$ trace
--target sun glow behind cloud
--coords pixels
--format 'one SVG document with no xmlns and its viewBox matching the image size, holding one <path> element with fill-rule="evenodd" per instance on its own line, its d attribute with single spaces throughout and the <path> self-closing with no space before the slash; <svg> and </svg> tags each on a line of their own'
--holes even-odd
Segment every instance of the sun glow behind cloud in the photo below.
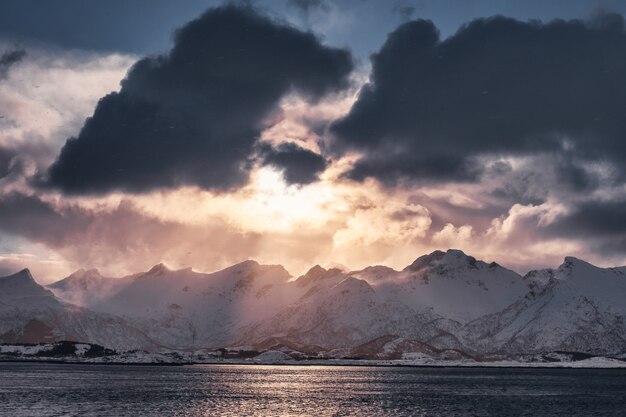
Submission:
<svg viewBox="0 0 626 417">
<path fill-rule="evenodd" d="M 596 243 L 580 239 L 557 224 L 591 201 L 599 201 L 615 208 L 626 192 L 619 168 L 608 160 L 583 160 L 575 151 L 585 143 L 563 135 L 557 147 L 528 152 L 489 149 L 461 157 L 473 167 L 481 167 L 479 177 L 436 177 L 451 170 L 436 152 L 462 150 L 462 146 L 439 145 L 411 131 L 399 141 L 404 132 L 393 122 L 378 130 L 381 143 L 337 150 L 338 140 L 332 124 L 351 113 L 357 100 L 366 100 L 377 88 L 361 89 L 366 83 L 375 83 L 380 76 L 365 63 L 353 69 L 346 87 L 317 98 L 287 86 L 267 108 L 252 145 L 246 142 L 248 153 L 233 161 L 247 166 L 240 181 L 230 188 L 228 175 L 216 175 L 223 158 L 199 160 L 217 150 L 232 138 L 217 137 L 210 147 L 183 154 L 187 159 L 153 176 L 163 165 L 180 144 L 176 135 L 158 153 L 147 146 L 132 154 L 128 168 L 156 161 L 146 183 L 127 181 L 133 174 L 123 175 L 105 189 L 78 189 L 81 195 L 33 185 L 32 179 L 45 172 L 67 138 L 76 136 L 102 96 L 119 89 L 119 83 L 135 56 L 38 50 L 34 48 L 0 81 L 0 166 L 9 154 L 8 175 L 0 178 L 1 236 L 7 243 L 0 253 L 0 267 L 22 262 L 42 277 L 53 279 L 80 267 L 97 267 L 111 275 L 121 275 L 147 268 L 163 260 L 173 267 L 189 267 L 210 272 L 249 258 L 285 265 L 292 274 L 299 274 L 315 263 L 325 265 L 334 261 L 355 269 L 378 263 L 401 269 L 418 256 L 435 249 L 459 248 L 479 258 L 497 261 L 522 272 L 535 266 L 555 266 L 566 255 L 580 256 L 600 265 L 626 263 L 626 257 L 616 249 L 607 254 L 595 249 Z M 291 143 L 328 162 L 318 181 L 290 184 L 283 171 L 260 157 L 264 145 L 275 147 Z M 356 125 L 367 127 L 355 134 L 355 140 L 378 132 L 369 123 L 387 112 L 392 116 L 402 113 L 384 107 Z M 132 133 L 111 150 L 104 171 L 117 162 L 126 142 L 137 138 Z M 373 162 L 355 182 L 346 178 L 363 156 Z M 180 176 L 183 187 L 166 181 L 182 171 L 195 175 Z M 609 240 L 612 230 L 599 221 L 600 237 L 608 230 Z M 203 183 L 204 175 L 215 175 L 216 182 Z M 430 147 L 432 160 L 420 158 Z M 391 97 L 401 97 L 406 92 L 404 87 Z M 17 235 L 26 243 L 12 244 Z M 481 100 L 493 97 L 482 93 Z M 402 69 L 397 64 L 384 67 Z M 102 143 L 116 142 L 109 137 Z"/>
<path fill-rule="evenodd" d="M 286 185 L 281 172 L 269 167 L 262 167 L 253 176 L 252 185 L 254 189 L 250 199 L 244 205 L 243 209 L 257 218 L 248 225 L 252 228 L 260 228 L 269 231 L 289 231 L 304 223 L 309 227 L 319 227 L 328 221 L 328 213 L 323 208 L 332 203 L 336 196 L 331 186 L 323 182 L 306 186 Z"/>
<path fill-rule="evenodd" d="M 146 213 L 167 221 L 174 221 L 198 225 L 205 223 L 208 219 L 219 217 L 234 227 L 243 231 L 266 232 L 288 232 L 298 227 L 314 228 L 323 226 L 329 219 L 329 205 L 341 204 L 341 200 L 334 200 L 337 196 L 333 186 L 324 181 L 310 185 L 300 186 L 286 184 L 280 171 L 270 167 L 262 167 L 253 171 L 250 183 L 242 189 L 232 193 L 215 194 L 190 187 L 169 191 L 158 192 L 132 198 L 136 205 Z M 127 197 L 122 194 L 110 202 L 114 204 Z"/>
<path fill-rule="evenodd" d="M 470 184 L 449 184 L 386 188 L 372 180 L 359 183 L 340 178 L 358 158 L 359 154 L 348 154 L 331 162 L 319 181 L 306 185 L 288 185 L 279 170 L 269 166 L 258 166 L 252 170 L 250 182 L 239 190 L 216 194 L 193 186 L 133 195 L 117 192 L 101 196 L 66 196 L 53 192 L 38 194 L 40 198 L 66 218 L 71 217 L 71 209 L 77 207 L 94 218 L 104 219 L 84 230 L 77 231 L 60 246 L 37 244 L 36 257 L 5 253 L 0 261 L 6 265 L 28 264 L 42 279 L 56 279 L 80 267 L 97 267 L 110 275 L 125 275 L 163 260 L 175 268 L 190 266 L 203 271 L 212 271 L 251 257 L 263 263 L 281 263 L 295 276 L 316 263 L 338 262 L 354 269 L 378 263 L 401 268 L 423 253 L 439 248 L 457 247 L 488 260 L 509 260 L 507 265 L 523 271 L 526 266 L 557 263 L 564 248 L 571 254 L 584 252 L 582 245 L 564 239 L 536 240 L 532 231 L 548 224 L 564 212 L 557 200 L 541 205 L 517 205 L 490 216 L 481 213 L 482 225 L 466 213 L 488 211 L 498 200 L 483 190 L 498 188 L 499 180 Z M 323 124 L 344 114 L 354 100 L 358 83 L 352 92 L 309 104 L 293 94 L 283 100 L 277 113 L 263 134 L 263 140 L 274 143 L 295 142 L 317 152 L 324 139 L 311 129 L 310 124 Z M 512 167 L 499 181 L 525 169 L 532 161 L 523 158 L 495 158 L 484 160 L 485 164 L 505 163 Z M 130 211 L 148 224 L 166 225 L 159 229 L 119 220 Z M 12 182 L 4 181 L 4 193 L 17 189 L 30 192 L 22 177 Z M 39 135 L 58 143 L 47 124 Z M 74 111 L 59 112 L 72 121 L 76 118 Z M 441 225 L 437 218 L 452 219 Z M 89 115 L 89 106 L 84 106 L 84 116 Z M 114 232 L 124 226 L 123 234 Z M 94 75 L 84 73 L 87 80 Z M 112 234 L 103 233 L 108 228 Z"/>
</svg>

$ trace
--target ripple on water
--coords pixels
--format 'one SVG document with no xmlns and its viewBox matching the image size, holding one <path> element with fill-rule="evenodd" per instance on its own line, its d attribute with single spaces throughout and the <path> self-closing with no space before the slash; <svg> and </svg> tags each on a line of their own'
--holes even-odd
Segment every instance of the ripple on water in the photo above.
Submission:
<svg viewBox="0 0 626 417">
<path fill-rule="evenodd" d="M 542 369 L 407 368 L 316 366 L 204 365 L 181 367 L 0 363 L 0 416 L 48 416 L 69 415 L 92 416 L 258 416 L 354 416 L 538 416 L 623 416 L 626 409 L 626 370 Z"/>
</svg>

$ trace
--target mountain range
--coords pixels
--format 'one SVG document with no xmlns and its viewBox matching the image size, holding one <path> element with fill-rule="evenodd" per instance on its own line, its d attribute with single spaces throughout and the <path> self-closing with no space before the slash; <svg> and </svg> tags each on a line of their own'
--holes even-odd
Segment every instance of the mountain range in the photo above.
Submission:
<svg viewBox="0 0 626 417">
<path fill-rule="evenodd" d="M 284 350 L 322 357 L 404 358 L 422 355 L 440 358 L 483 358 L 495 355 L 515 355 L 557 351 L 580 352 L 602 355 L 619 355 L 626 352 L 626 268 L 600 268 L 570 256 L 556 269 L 534 270 L 523 276 L 496 263 L 483 262 L 454 249 L 422 256 L 400 271 L 383 266 L 372 266 L 356 272 L 315 266 L 302 276 L 293 278 L 281 265 L 261 265 L 254 261 L 246 261 L 214 273 L 199 273 L 191 269 L 171 270 L 161 263 L 146 272 L 120 278 L 104 277 L 96 270 L 81 270 L 48 286 L 38 284 L 27 269 L 0 279 L 0 343 L 32 343 L 71 340 L 97 344 L 120 350 L 140 349 L 150 351 L 214 349 Z"/>
</svg>

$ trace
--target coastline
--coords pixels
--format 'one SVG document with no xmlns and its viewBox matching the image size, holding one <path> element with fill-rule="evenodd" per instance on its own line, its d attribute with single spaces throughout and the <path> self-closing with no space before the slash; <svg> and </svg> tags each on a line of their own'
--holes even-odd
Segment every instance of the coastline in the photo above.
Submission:
<svg viewBox="0 0 626 417">
<path fill-rule="evenodd" d="M 457 361 L 443 362 L 420 363 L 400 360 L 357 360 L 345 359 L 303 360 L 267 361 L 241 360 L 228 359 L 219 361 L 173 361 L 169 362 L 159 361 L 152 362 L 140 361 L 108 361 L 86 360 L 68 360 L 48 358 L 35 359 L 31 358 L 0 358 L 0 366 L 4 363 L 39 363 L 71 365 L 111 365 L 142 366 L 227 366 L 300 366 L 304 367 L 315 366 L 336 366 L 396 368 L 396 367 L 411 368 L 474 368 L 497 369 L 521 369 L 525 368 L 538 369 L 626 369 L 626 362 L 609 358 L 602 358 L 602 360 L 585 360 L 569 362 L 526 362 L 506 361 L 482 362 L 461 362 Z"/>
</svg>

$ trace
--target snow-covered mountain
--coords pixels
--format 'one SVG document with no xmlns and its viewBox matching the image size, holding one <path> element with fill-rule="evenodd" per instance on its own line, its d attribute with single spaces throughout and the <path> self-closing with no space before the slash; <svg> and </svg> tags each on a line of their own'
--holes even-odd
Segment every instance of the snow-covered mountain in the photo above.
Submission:
<svg viewBox="0 0 626 417">
<path fill-rule="evenodd" d="M 445 252 L 437 251 L 419 258 L 412 264 L 401 271 L 379 266 L 367 268 L 361 271 L 346 273 L 336 270 L 326 271 L 317 266 L 294 283 L 309 288 L 303 297 L 287 306 L 269 320 L 257 322 L 246 328 L 241 342 L 272 337 L 286 337 L 298 342 L 336 348 L 346 348 L 388 335 L 396 335 L 420 341 L 439 349 L 469 349 L 457 338 L 465 324 L 482 316 L 498 312 L 524 297 L 531 289 L 529 283 L 519 275 L 494 263 L 488 265 L 455 249 Z"/>
<path fill-rule="evenodd" d="M 137 277 L 137 275 L 121 278 L 115 278 L 103 277 L 96 268 L 91 270 L 80 269 L 69 276 L 48 286 L 53 293 L 60 298 L 77 305 L 94 305 L 105 299 L 109 298 L 129 284 Z"/>
<path fill-rule="evenodd" d="M 218 347 L 228 345 L 238 338 L 238 329 L 244 324 L 270 316 L 292 300 L 291 287 L 285 284 L 291 277 L 282 266 L 263 266 L 254 261 L 247 261 L 212 274 L 198 273 L 189 268 L 174 271 L 161 264 L 155 266 L 147 272 L 123 279 L 123 284 L 111 290 L 107 282 L 107 291 L 99 293 L 97 297 L 86 296 L 81 288 L 79 297 L 73 297 L 66 292 L 55 290 L 57 295 L 76 302 L 94 311 L 119 315 L 162 345 L 174 349 L 183 349 L 201 347 Z M 96 289 L 102 288 L 101 279 L 92 275 L 85 287 Z"/>
<path fill-rule="evenodd" d="M 59 300 L 52 292 L 37 284 L 28 270 L 25 269 L 15 274 L 0 278 L 0 343 L 28 343 L 51 342 L 62 340 L 87 341 L 118 349 L 128 349 L 137 348 L 154 349 L 156 345 L 139 330 L 130 326 L 118 317 L 107 314 L 98 314 L 84 308 Z"/>
<path fill-rule="evenodd" d="M 308 281 L 309 273 L 290 284 L 307 290 L 298 299 L 281 309 L 277 314 L 266 320 L 259 320 L 245 327 L 239 344 L 258 342 L 270 337 L 281 337 L 307 345 L 318 345 L 328 349 L 352 347 L 383 335 L 393 333 L 401 333 L 402 329 L 411 328 L 414 321 L 415 311 L 400 303 L 381 297 L 370 284 L 363 280 L 331 270 L 319 275 L 318 279 Z"/>
<path fill-rule="evenodd" d="M 581 260 L 569 256 L 556 270 L 550 269 L 530 272 L 526 276 L 527 280 L 535 282 L 533 288 L 525 297 L 498 313 L 483 317 L 467 326 L 465 339 L 472 340 L 484 350 L 498 349 L 504 352 L 538 352 L 556 350 L 609 354 L 617 354 L 626 351 L 626 271 L 622 268 L 599 268 Z"/>
<path fill-rule="evenodd" d="M 145 272 L 118 279 L 102 277 L 96 270 L 80 271 L 44 289 L 31 279 L 21 281 L 13 276 L 0 279 L 0 340 L 11 340 L 12 334 L 40 334 L 25 328 L 31 318 L 46 325 L 43 335 L 71 335 L 72 339 L 115 347 L 127 336 L 127 346 L 139 347 L 152 344 L 151 349 L 189 349 L 231 347 L 256 350 L 285 349 L 313 354 L 391 358 L 420 355 L 455 358 L 544 352 L 562 350 L 604 354 L 626 353 L 626 268 L 599 268 L 574 258 L 567 258 L 558 269 L 534 271 L 522 276 L 495 263 L 485 263 L 455 249 L 421 256 L 401 271 L 382 266 L 373 266 L 357 271 L 316 266 L 300 277 L 293 279 L 283 267 L 247 261 L 214 273 L 199 273 L 191 269 L 171 270 L 160 264 Z M 106 322 L 97 330 L 101 333 L 116 327 L 123 329 L 109 342 L 91 327 L 88 334 L 80 325 L 85 319 Z M 63 316 L 63 323 L 44 321 L 44 317 Z M 29 305 L 27 311 L 10 315 L 19 305 Z"/>
</svg>

